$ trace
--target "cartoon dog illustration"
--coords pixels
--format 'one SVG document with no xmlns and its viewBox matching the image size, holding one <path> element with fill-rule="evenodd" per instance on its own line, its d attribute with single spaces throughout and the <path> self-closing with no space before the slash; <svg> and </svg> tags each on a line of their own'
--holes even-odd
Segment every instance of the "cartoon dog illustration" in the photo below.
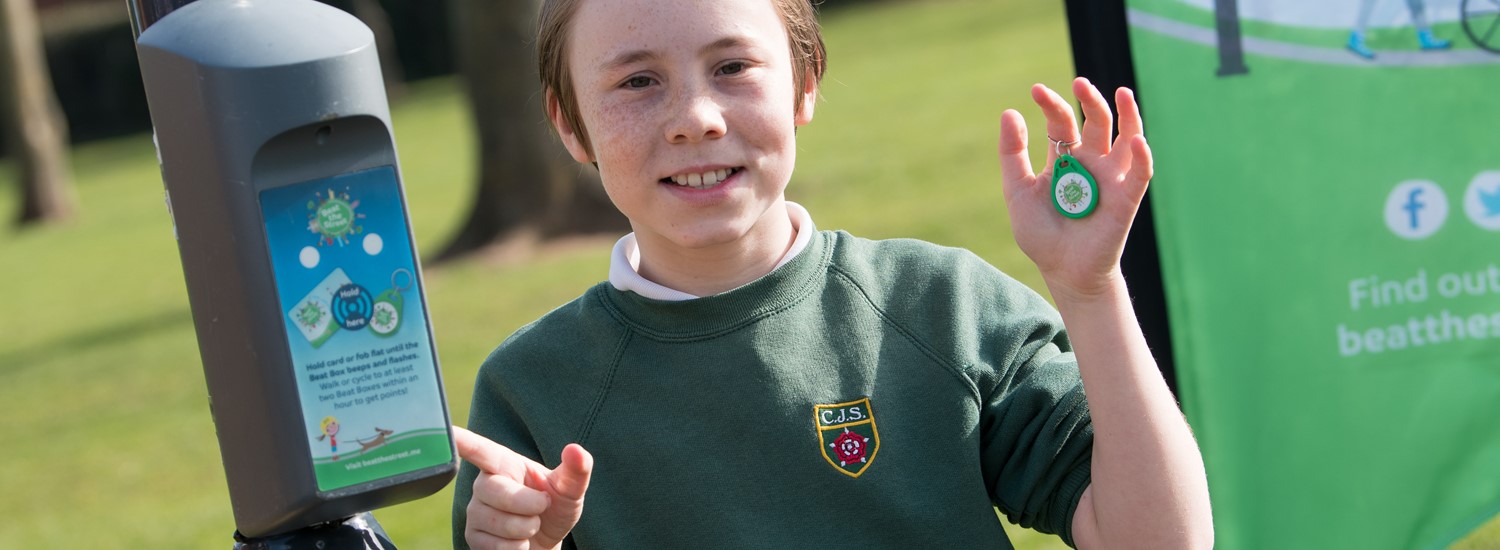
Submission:
<svg viewBox="0 0 1500 550">
<path fill-rule="evenodd" d="M 386 438 L 394 433 L 393 431 L 376 427 L 377 435 L 369 440 L 365 440 L 355 439 L 361 446 L 360 454 L 385 444 Z"/>
</svg>

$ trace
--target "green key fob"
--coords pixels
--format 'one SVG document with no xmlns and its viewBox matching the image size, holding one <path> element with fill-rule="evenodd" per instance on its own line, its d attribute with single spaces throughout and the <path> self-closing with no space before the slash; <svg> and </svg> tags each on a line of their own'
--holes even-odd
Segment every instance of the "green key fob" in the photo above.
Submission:
<svg viewBox="0 0 1500 550">
<path fill-rule="evenodd" d="M 1064 154 L 1059 156 L 1054 166 L 1052 182 L 1052 192 L 1055 207 L 1064 216 L 1075 219 L 1084 217 L 1092 213 L 1099 201 L 1097 184 L 1091 174 L 1071 155 Z"/>
</svg>

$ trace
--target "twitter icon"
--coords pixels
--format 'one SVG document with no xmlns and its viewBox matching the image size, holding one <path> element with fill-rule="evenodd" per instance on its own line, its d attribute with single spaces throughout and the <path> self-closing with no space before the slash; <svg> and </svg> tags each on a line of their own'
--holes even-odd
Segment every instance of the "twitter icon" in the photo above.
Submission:
<svg viewBox="0 0 1500 550">
<path fill-rule="evenodd" d="M 1471 182 L 1465 194 L 1464 201 L 1464 209 L 1469 218 L 1477 225 L 1487 230 L 1494 231 L 1500 231 L 1500 171 L 1487 171 L 1479 174 Z"/>
</svg>

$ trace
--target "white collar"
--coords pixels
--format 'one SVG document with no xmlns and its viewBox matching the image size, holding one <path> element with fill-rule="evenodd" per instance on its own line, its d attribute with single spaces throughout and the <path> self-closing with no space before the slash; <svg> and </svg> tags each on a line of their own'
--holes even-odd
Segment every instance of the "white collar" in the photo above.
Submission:
<svg viewBox="0 0 1500 550">
<path fill-rule="evenodd" d="M 634 292 L 646 298 L 668 301 L 682 301 L 700 298 L 692 294 L 669 288 L 647 279 L 639 274 L 640 252 L 634 233 L 630 233 L 618 240 L 612 251 L 609 272 L 609 283 L 618 290 Z M 804 207 L 786 200 L 787 210 L 796 236 L 791 246 L 773 269 L 777 269 L 789 262 L 804 250 L 816 232 L 816 228 L 810 215 Z"/>
</svg>

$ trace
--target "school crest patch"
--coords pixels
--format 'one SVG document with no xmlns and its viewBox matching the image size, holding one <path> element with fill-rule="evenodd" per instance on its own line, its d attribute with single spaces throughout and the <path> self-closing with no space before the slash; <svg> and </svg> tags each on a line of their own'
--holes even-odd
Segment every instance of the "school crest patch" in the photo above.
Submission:
<svg viewBox="0 0 1500 550">
<path fill-rule="evenodd" d="M 820 448 L 825 459 L 840 472 L 856 478 L 866 471 L 873 462 L 879 447 L 879 437 L 869 397 L 854 401 L 814 406 L 814 421 L 818 431 Z"/>
</svg>

